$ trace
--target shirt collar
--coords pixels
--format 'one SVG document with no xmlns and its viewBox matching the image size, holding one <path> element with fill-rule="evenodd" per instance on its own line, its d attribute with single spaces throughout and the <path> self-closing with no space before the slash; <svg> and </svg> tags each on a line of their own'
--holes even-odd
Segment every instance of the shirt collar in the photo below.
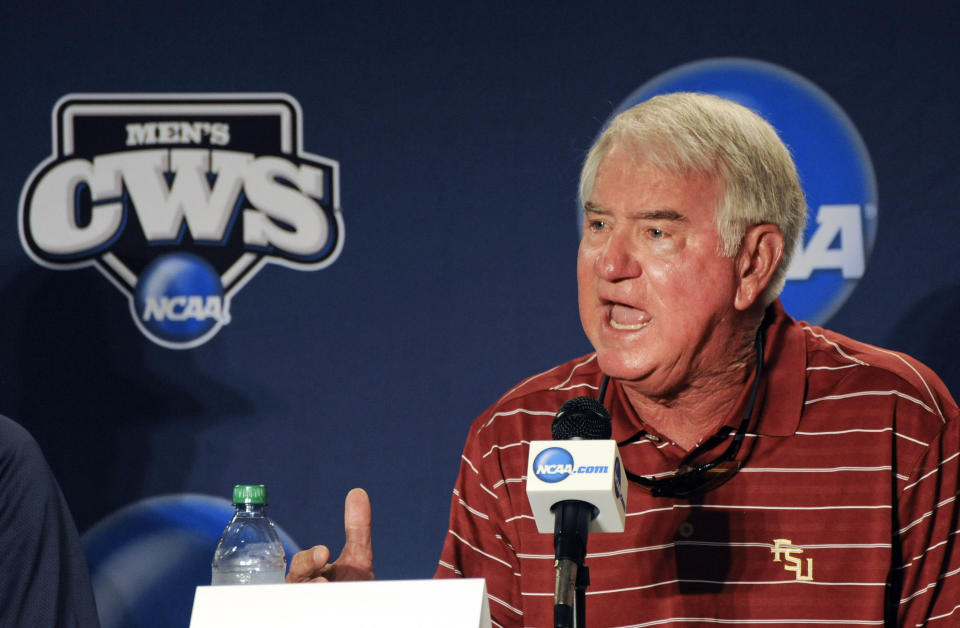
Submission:
<svg viewBox="0 0 960 628">
<path fill-rule="evenodd" d="M 801 419 L 806 383 L 806 344 L 803 331 L 785 311 L 778 298 L 768 309 L 767 316 L 770 321 L 766 334 L 765 349 L 765 381 L 761 383 L 764 394 L 762 399 L 758 399 L 760 421 L 755 431 L 763 435 L 787 437 L 795 433 Z"/>
</svg>

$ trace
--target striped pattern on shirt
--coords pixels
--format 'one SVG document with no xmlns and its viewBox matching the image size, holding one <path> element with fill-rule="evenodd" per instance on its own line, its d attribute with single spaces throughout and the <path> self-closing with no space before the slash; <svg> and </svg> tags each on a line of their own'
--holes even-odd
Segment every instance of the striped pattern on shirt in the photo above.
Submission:
<svg viewBox="0 0 960 628">
<path fill-rule="evenodd" d="M 960 624 L 960 509 L 957 505 L 960 411 L 938 377 L 916 360 L 789 319 L 777 302 L 766 337 L 765 368 L 754 420 L 739 457 L 747 459 L 744 468 L 727 483 L 694 499 L 655 498 L 631 482 L 628 491 L 627 530 L 621 534 L 591 534 L 587 548 L 591 580 L 587 596 L 587 621 L 590 626 L 797 625 L 857 625 L 950 626 Z M 553 626 L 553 535 L 538 533 L 524 491 L 529 440 L 549 440 L 553 414 L 570 396 L 595 395 L 602 377 L 591 354 L 521 382 L 472 424 L 451 503 L 450 525 L 436 577 L 485 577 L 495 626 Z M 620 448 L 625 468 L 648 477 L 672 473 L 686 452 L 654 434 Z M 612 381 L 605 402 L 613 417 L 614 437 L 620 442 L 645 426 L 629 405 L 620 385 Z M 746 394 L 726 422 L 736 425 Z"/>
</svg>

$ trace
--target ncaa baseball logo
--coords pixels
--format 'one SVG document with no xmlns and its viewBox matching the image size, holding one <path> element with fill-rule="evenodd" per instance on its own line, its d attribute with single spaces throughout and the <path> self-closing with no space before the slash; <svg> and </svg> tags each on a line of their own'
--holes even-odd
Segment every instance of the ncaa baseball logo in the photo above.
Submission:
<svg viewBox="0 0 960 628">
<path fill-rule="evenodd" d="M 875 238 L 877 223 L 877 195 L 874 171 L 868 152 L 857 130 L 843 111 L 824 91 L 802 76 L 773 64 L 749 59 L 730 58 L 706 60 L 680 66 L 656 77 L 639 88 L 620 104 L 611 117 L 655 95 L 679 91 L 711 93 L 737 102 L 755 111 L 771 123 L 790 150 L 798 169 L 808 205 L 807 227 L 802 240 L 798 242 L 787 273 L 787 281 L 781 296 L 785 309 L 795 318 L 821 324 L 831 317 L 847 299 L 864 273 Z"/>
<path fill-rule="evenodd" d="M 53 152 L 28 178 L 21 193 L 18 230 L 24 250 L 37 264 L 61 271 L 93 266 L 126 295 L 135 324 L 148 339 L 166 348 L 185 349 L 206 343 L 231 319 L 231 299 L 268 262 L 299 270 L 318 270 L 334 262 L 343 248 L 344 228 L 339 199 L 339 167 L 336 161 L 302 151 L 302 116 L 298 101 L 286 94 L 154 94 L 146 95 L 65 95 L 53 108 Z"/>
</svg>

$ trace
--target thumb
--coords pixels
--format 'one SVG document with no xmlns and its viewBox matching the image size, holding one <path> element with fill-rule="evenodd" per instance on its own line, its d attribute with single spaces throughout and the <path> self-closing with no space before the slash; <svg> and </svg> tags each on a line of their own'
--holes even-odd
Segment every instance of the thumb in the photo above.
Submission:
<svg viewBox="0 0 960 628">
<path fill-rule="evenodd" d="M 354 488 L 347 495 L 344 508 L 345 544 L 339 560 L 346 559 L 357 566 L 363 565 L 368 567 L 372 565 L 371 512 L 371 507 L 368 495 L 362 488 Z"/>
</svg>

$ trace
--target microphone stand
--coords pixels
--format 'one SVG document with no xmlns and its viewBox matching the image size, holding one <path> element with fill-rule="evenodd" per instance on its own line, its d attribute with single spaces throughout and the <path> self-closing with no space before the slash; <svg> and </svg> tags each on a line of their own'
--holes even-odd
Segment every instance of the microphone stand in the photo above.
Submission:
<svg viewBox="0 0 960 628">
<path fill-rule="evenodd" d="M 586 589 L 590 582 L 589 571 L 585 564 L 588 530 L 591 521 L 599 516 L 599 509 L 593 504 L 575 499 L 568 499 L 553 504 L 550 509 L 554 514 L 555 580 L 554 605 L 554 628 L 585 628 Z M 610 438 L 612 429 L 609 414 L 600 401 L 585 396 L 567 400 L 557 413 L 551 426 L 551 432 L 554 440 L 602 440 Z M 601 387 L 601 399 L 606 387 L 606 377 Z"/>
<path fill-rule="evenodd" d="M 586 614 L 585 596 L 587 587 L 590 583 L 589 574 L 589 569 L 583 562 L 578 569 L 576 581 L 576 596 L 575 600 L 576 612 L 576 628 L 586 628 L 585 616 Z"/>
<path fill-rule="evenodd" d="M 586 589 L 589 584 L 589 571 L 585 564 L 586 546 L 589 522 L 596 516 L 596 508 L 585 502 L 574 500 L 567 500 L 554 505 L 552 509 L 556 515 L 555 532 L 555 542 L 556 558 L 555 562 L 556 580 L 554 600 L 554 628 L 585 628 L 585 597 Z"/>
</svg>

